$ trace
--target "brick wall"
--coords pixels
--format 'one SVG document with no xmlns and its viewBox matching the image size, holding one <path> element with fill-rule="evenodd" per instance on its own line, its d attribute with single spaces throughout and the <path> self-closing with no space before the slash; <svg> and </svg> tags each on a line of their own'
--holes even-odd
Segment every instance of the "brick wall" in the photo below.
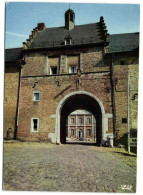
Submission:
<svg viewBox="0 0 143 195">
<path fill-rule="evenodd" d="M 48 135 L 49 132 L 55 132 L 55 128 L 56 118 L 51 116 L 56 114 L 56 109 L 59 103 L 67 94 L 80 90 L 89 92 L 95 95 L 103 104 L 105 109 L 105 113 L 112 113 L 111 84 L 109 72 L 97 72 L 100 71 L 109 71 L 111 62 L 103 65 L 103 58 L 102 47 L 94 48 L 86 48 L 68 49 L 63 51 L 63 49 L 50 51 L 29 53 L 26 57 L 26 63 L 23 68 L 22 73 L 23 78 L 21 80 L 21 86 L 18 128 L 18 138 L 24 140 L 49 140 Z M 116 56 L 114 69 L 115 71 L 116 89 L 115 93 L 117 130 L 118 134 L 118 140 L 126 140 L 127 127 L 127 123 L 123 123 L 123 119 L 127 119 L 127 72 L 129 72 L 130 94 L 130 128 L 137 129 L 137 110 L 138 102 L 137 98 L 138 88 L 138 65 L 134 63 L 138 61 L 138 57 L 131 54 L 131 58 L 129 58 L 129 54 L 125 54 L 125 56 Z M 13 138 L 14 133 L 18 86 L 18 78 L 19 74 L 17 65 L 13 64 L 7 66 L 5 74 L 5 88 L 4 111 L 4 135 L 6 138 L 6 132 L 8 128 L 12 128 L 11 138 Z M 67 74 L 69 70 L 70 65 L 79 65 L 82 71 L 79 86 L 76 81 L 80 78 L 76 75 Z M 31 117 L 39 118 L 40 123 L 39 126 L 39 132 L 34 133 L 30 131 L 31 125 Z M 58 66 L 58 72 L 62 75 L 55 75 L 57 76 L 50 75 L 50 67 L 54 66 Z M 40 91 L 40 102 L 34 102 L 33 100 L 33 91 Z M 113 118 L 108 118 L 108 133 L 113 133 Z M 122 59 L 129 65 L 117 65 Z M 128 62 L 132 62 L 131 66 Z M 97 64 L 102 64 L 101 67 Z"/>
<path fill-rule="evenodd" d="M 14 138 L 15 122 L 16 114 L 17 100 L 18 90 L 19 72 L 19 65 L 15 63 L 7 63 L 5 67 L 5 71 L 4 94 L 4 137 L 5 139 L 7 135 L 7 131 L 10 127 L 12 130 L 12 132 L 10 134 L 10 138 Z"/>
<path fill-rule="evenodd" d="M 59 73 L 62 74 L 69 73 L 69 66 L 72 65 L 80 65 L 82 72 L 90 72 L 108 70 L 111 68 L 107 66 L 102 67 L 103 63 L 103 47 L 95 47 L 89 48 L 91 47 L 87 48 L 77 48 L 75 49 L 73 48 L 65 50 L 61 49 L 62 50 L 57 50 L 41 52 L 30 52 L 29 50 L 29 54 L 26 54 L 25 57 L 26 63 L 23 68 L 23 76 L 45 75 L 50 74 L 50 67 L 53 66 L 58 66 Z"/>
<path fill-rule="evenodd" d="M 77 75 L 48 76 L 44 77 L 36 77 L 22 78 L 21 83 L 20 105 L 19 110 L 19 121 L 18 134 L 18 138 L 24 140 L 48 140 L 48 132 L 55 132 L 55 127 L 56 119 L 51 117 L 51 115 L 55 115 L 58 104 L 61 100 L 65 96 L 70 93 L 78 90 L 90 92 L 100 99 L 104 106 L 107 113 L 112 113 L 111 102 L 111 94 L 107 92 L 106 88 L 110 86 L 110 73 L 94 73 L 92 74 L 82 74 L 81 79 L 81 85 L 77 90 L 76 78 L 77 80 Z M 30 132 L 31 120 L 32 117 L 39 118 L 40 122 L 39 132 L 33 133 Z M 38 102 L 33 102 L 32 97 L 33 91 L 40 91 L 41 96 L 41 100 Z M 39 82 L 38 83 L 35 88 L 31 88 L 35 82 Z M 58 87 L 56 81 L 60 82 Z"/>
<path fill-rule="evenodd" d="M 130 92 L 129 96 L 130 116 L 130 128 L 134 128 L 137 129 L 137 104 L 138 106 L 137 96 L 135 100 L 131 100 L 134 95 L 138 93 L 138 64 L 133 64 L 135 65 L 130 64 L 132 65 L 115 65 L 114 68 L 115 72 L 116 88 L 115 92 L 116 112 L 117 129 L 118 135 L 118 140 L 121 140 L 121 142 L 126 143 L 127 143 L 127 139 L 128 125 L 128 117 L 127 112 L 128 114 L 127 101 L 127 72 L 129 72 L 129 80 Z M 125 123 L 124 119 L 127 119 Z"/>
</svg>

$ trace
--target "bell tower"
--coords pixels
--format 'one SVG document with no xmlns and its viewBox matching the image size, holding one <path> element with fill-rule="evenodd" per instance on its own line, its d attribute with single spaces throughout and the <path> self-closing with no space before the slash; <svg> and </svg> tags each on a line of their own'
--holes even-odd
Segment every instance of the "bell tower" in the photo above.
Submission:
<svg viewBox="0 0 143 195">
<path fill-rule="evenodd" d="M 70 30 L 74 28 L 75 22 L 75 14 L 73 10 L 69 9 L 65 12 L 65 28 L 68 30 Z"/>
</svg>

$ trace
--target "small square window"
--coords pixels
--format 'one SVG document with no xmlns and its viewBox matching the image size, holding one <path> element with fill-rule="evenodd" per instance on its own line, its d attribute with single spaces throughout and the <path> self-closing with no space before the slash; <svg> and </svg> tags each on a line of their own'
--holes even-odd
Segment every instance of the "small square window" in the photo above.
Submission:
<svg viewBox="0 0 143 195">
<path fill-rule="evenodd" d="M 77 73 L 77 66 L 70 66 L 69 69 L 69 73 Z"/>
<path fill-rule="evenodd" d="M 127 118 L 122 118 L 122 123 L 127 123 Z"/>
<path fill-rule="evenodd" d="M 38 132 L 39 126 L 39 118 L 32 118 L 31 121 L 31 132 Z"/>
<path fill-rule="evenodd" d="M 40 92 L 33 92 L 33 100 L 35 101 L 39 101 L 40 99 Z"/>
<path fill-rule="evenodd" d="M 122 59 L 120 62 L 120 65 L 125 65 L 125 63 Z"/>
<path fill-rule="evenodd" d="M 57 74 L 57 67 L 51 67 L 50 72 L 51 75 Z"/>
</svg>

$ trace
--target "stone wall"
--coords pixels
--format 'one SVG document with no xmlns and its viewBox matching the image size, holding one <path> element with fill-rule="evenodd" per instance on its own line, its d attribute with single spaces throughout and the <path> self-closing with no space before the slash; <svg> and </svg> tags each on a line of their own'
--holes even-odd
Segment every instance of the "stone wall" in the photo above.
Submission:
<svg viewBox="0 0 143 195">
<path fill-rule="evenodd" d="M 130 104 L 130 109 L 129 107 L 130 113 L 130 129 L 136 129 L 137 131 L 138 127 L 137 129 L 138 123 L 138 87 L 139 71 L 139 67 L 138 65 L 134 66 L 136 65 L 130 65 L 129 68 L 129 86 L 130 90 L 129 94 Z"/>
</svg>

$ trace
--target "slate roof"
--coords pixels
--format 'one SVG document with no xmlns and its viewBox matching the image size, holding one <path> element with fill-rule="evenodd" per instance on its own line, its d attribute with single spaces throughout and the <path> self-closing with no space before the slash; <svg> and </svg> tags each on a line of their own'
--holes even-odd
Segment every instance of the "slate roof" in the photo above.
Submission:
<svg viewBox="0 0 143 195">
<path fill-rule="evenodd" d="M 131 51 L 139 47 L 139 33 L 126 33 L 124 34 L 114 34 L 109 36 L 109 43 L 110 53 L 120 52 Z M 95 39 L 93 39 L 93 41 L 96 40 L 96 44 L 98 42 L 104 41 L 102 39 L 98 38 L 98 29 L 97 31 L 98 25 L 96 27 L 96 24 L 89 24 L 89 26 L 87 25 L 83 25 L 83 30 L 82 36 L 80 32 L 81 32 L 82 27 L 81 27 L 82 25 L 78 28 L 76 30 L 77 33 L 75 35 L 73 34 L 72 33 L 76 31 L 71 30 L 71 35 L 74 38 L 80 38 L 83 36 L 88 39 L 90 36 L 97 35 Z M 51 35 L 51 38 L 55 38 L 55 40 L 58 40 L 58 37 L 64 37 L 69 34 L 67 32 L 67 31 L 61 28 L 62 29 L 61 31 L 59 30 L 58 32 L 61 32 L 61 34 L 58 34 L 57 37 L 55 36 L 57 33 L 56 28 L 52 28 L 51 31 L 49 31 L 46 29 L 37 35 L 37 39 L 35 39 L 36 43 L 42 39 L 44 41 L 50 40 L 50 37 L 48 36 L 50 32 L 53 32 Z M 18 60 L 22 58 L 22 52 L 23 48 L 14 48 L 10 49 L 6 49 L 5 52 L 5 61 L 7 62 L 14 61 Z M 89 31 L 90 28 L 91 30 L 91 31 L 87 36 L 87 32 Z M 88 26 L 88 30 L 84 27 L 87 26 Z M 64 32 L 64 35 L 62 35 L 62 31 Z M 93 32 L 92 30 L 93 28 Z M 48 33 L 46 32 L 48 31 Z"/>
<path fill-rule="evenodd" d="M 22 52 L 23 48 L 13 48 L 11 49 L 6 49 L 5 52 L 5 60 L 6 62 L 10 61 L 14 61 L 18 60 L 22 58 Z"/>
<path fill-rule="evenodd" d="M 64 27 L 48 28 L 38 33 L 38 34 L 31 44 L 30 48 L 49 47 L 55 47 L 64 45 L 65 38 L 69 36 L 71 36 L 72 40 L 72 45 L 84 44 L 91 43 L 99 43 L 104 42 L 104 41 L 101 35 L 101 27 L 100 23 L 91 23 L 93 24 L 79 25 L 75 25 L 75 26 L 72 30 L 68 30 Z"/>
<path fill-rule="evenodd" d="M 130 33 L 118 34 L 114 34 L 109 36 L 109 43 L 110 53 L 121 52 L 130 51 L 135 49 L 139 47 L 139 33 L 137 32 L 135 33 Z"/>
</svg>

